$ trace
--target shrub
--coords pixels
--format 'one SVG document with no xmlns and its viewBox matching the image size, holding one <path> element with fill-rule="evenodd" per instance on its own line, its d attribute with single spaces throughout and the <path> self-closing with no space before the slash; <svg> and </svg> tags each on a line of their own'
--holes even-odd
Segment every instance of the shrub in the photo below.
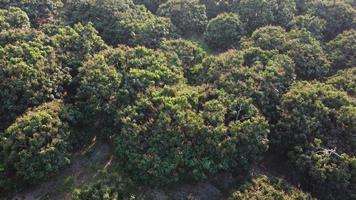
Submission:
<svg viewBox="0 0 356 200">
<path fill-rule="evenodd" d="M 65 119 L 68 115 L 68 111 L 61 101 L 54 101 L 50 103 L 44 104 L 27 112 L 16 120 L 10 127 L 5 130 L 4 134 L 0 135 L 2 154 L 4 157 L 5 170 L 9 171 L 19 178 L 27 183 L 36 183 L 47 178 L 60 170 L 64 166 L 70 162 L 70 153 L 71 147 L 69 139 L 72 133 L 68 124 Z"/>
<path fill-rule="evenodd" d="M 215 49 L 222 49 L 222 50 L 230 48 L 238 47 L 240 39 L 244 34 L 244 26 L 241 22 L 239 17 L 237 14 L 229 13 L 223 13 L 209 21 L 207 28 L 204 34 L 204 38 L 206 43 L 208 44 L 210 48 Z"/>
<path fill-rule="evenodd" d="M 130 106 L 123 109 L 119 114 L 119 121 L 122 127 L 115 141 L 116 150 L 115 154 L 125 170 L 134 179 L 147 184 L 159 185 L 170 184 L 189 179 L 201 180 L 212 174 L 222 171 L 236 170 L 240 173 L 248 169 L 251 164 L 260 159 L 262 154 L 267 150 L 267 139 L 268 127 L 267 123 L 247 98 L 238 98 L 232 99 L 225 93 L 217 90 L 206 88 L 195 88 L 184 86 L 174 86 L 176 87 L 152 88 L 143 94 Z"/>
<path fill-rule="evenodd" d="M 203 33 L 206 27 L 207 23 L 207 18 L 206 13 L 205 6 L 201 4 L 196 0 L 168 0 L 167 2 L 161 5 L 157 11 L 158 15 L 170 18 L 172 22 L 180 31 L 183 35 L 188 36 L 195 34 L 199 34 Z"/>
<path fill-rule="evenodd" d="M 346 31 L 339 35 L 333 40 L 326 44 L 326 51 L 332 63 L 332 67 L 333 71 L 340 70 L 338 69 L 343 69 L 356 66 L 356 56 L 354 52 L 356 48 L 356 30 L 349 30 L 351 31 Z"/>
</svg>

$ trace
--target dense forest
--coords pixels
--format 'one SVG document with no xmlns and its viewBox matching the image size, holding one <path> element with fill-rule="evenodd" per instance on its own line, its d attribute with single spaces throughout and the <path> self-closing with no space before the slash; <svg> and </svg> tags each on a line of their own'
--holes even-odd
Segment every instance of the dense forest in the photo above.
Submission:
<svg viewBox="0 0 356 200">
<path fill-rule="evenodd" d="M 352 0 L 0 0 L 0 199 L 139 200 L 356 200 L 356 2 Z"/>
</svg>

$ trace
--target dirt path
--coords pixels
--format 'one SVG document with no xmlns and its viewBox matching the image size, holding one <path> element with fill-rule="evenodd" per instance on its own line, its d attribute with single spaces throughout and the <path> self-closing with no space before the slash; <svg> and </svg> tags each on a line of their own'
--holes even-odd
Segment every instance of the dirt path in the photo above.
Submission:
<svg viewBox="0 0 356 200">
<path fill-rule="evenodd" d="M 17 195 L 12 198 L 14 200 L 33 200 L 46 199 L 57 200 L 70 199 L 70 195 L 69 193 L 71 189 L 79 186 L 87 182 L 92 178 L 95 173 L 97 169 L 106 167 L 110 164 L 112 159 L 111 154 L 111 150 L 109 145 L 102 142 L 98 142 L 94 139 L 91 145 L 85 148 L 81 151 L 76 153 L 73 157 L 71 165 L 66 168 L 56 176 L 40 184 L 33 187 L 29 188 Z"/>
</svg>

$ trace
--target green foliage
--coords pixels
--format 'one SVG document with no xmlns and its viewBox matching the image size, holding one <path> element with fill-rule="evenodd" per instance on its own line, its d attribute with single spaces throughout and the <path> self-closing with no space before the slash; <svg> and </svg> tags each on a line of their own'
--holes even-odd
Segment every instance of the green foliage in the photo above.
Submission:
<svg viewBox="0 0 356 200">
<path fill-rule="evenodd" d="M 104 42 L 101 38 L 91 23 L 86 24 L 88 25 L 83 25 L 79 23 L 72 27 L 68 26 L 61 26 L 56 24 L 43 28 L 46 33 L 51 37 L 52 46 L 56 49 L 57 57 L 61 65 L 68 67 L 75 72 L 82 63 L 82 62 L 87 60 L 95 54 L 107 48 L 106 44 Z"/>
<path fill-rule="evenodd" d="M 27 13 L 33 24 L 38 25 L 45 23 L 48 19 L 54 15 L 58 14 L 59 9 L 63 6 L 62 0 L 0 0 L 0 7 L 3 8 L 7 8 L 12 6 L 21 8 L 23 10 Z"/>
<path fill-rule="evenodd" d="M 171 40 L 163 41 L 160 46 L 160 49 L 164 52 L 171 52 L 176 53 L 178 57 L 181 61 L 184 69 L 184 75 L 190 82 L 193 77 L 192 72 L 192 68 L 196 65 L 202 63 L 202 60 L 206 57 L 206 53 L 202 48 L 198 46 L 198 44 L 187 40 L 179 39 L 177 40 Z"/>
<path fill-rule="evenodd" d="M 229 200 L 245 200 L 249 199 L 268 200 L 273 200 L 271 199 L 278 200 L 311 200 L 315 199 L 310 196 L 310 195 L 299 190 L 293 187 L 286 184 L 283 180 L 275 178 L 269 178 L 263 175 L 252 179 L 249 183 L 244 184 L 240 189 L 232 194 Z"/>
<path fill-rule="evenodd" d="M 203 33 L 206 27 L 207 23 L 207 19 L 205 6 L 201 4 L 196 0 L 169 0 L 160 6 L 157 12 L 159 16 L 164 16 L 170 18 L 173 24 L 179 29 L 182 34 L 186 36 L 190 36 L 194 34 L 199 34 Z"/>
<path fill-rule="evenodd" d="M 222 49 L 222 50 L 230 48 L 238 47 L 240 39 L 245 33 L 245 27 L 241 22 L 239 17 L 237 14 L 229 13 L 223 13 L 209 21 L 207 28 L 204 34 L 205 41 L 209 46 L 210 48 L 215 49 Z"/>
<path fill-rule="evenodd" d="M 36 183 L 49 177 L 60 170 L 64 166 L 70 162 L 69 152 L 71 148 L 70 142 L 69 140 L 71 133 L 68 123 L 65 119 L 68 115 L 69 110 L 59 101 L 55 101 L 45 104 L 27 112 L 16 120 L 10 127 L 5 130 L 4 134 L 0 135 L 0 142 L 2 153 L 4 157 L 5 170 L 12 172 L 15 176 L 28 183 Z"/>
<path fill-rule="evenodd" d="M 26 13 L 19 8 L 13 7 L 8 8 L 10 9 L 3 10 L 5 9 L 0 9 L 0 31 L 2 31 L 14 28 L 29 28 L 30 26 L 29 19 Z"/>
<path fill-rule="evenodd" d="M 308 5 L 308 9 L 307 13 L 309 13 L 320 18 L 324 19 L 326 22 L 326 27 L 324 31 L 324 38 L 327 40 L 333 39 L 335 37 L 339 34 L 345 31 L 350 29 L 355 28 L 356 11 L 352 6 L 342 1 L 311 1 Z"/>
<path fill-rule="evenodd" d="M 326 23 L 326 21 L 325 20 L 318 17 L 307 14 L 305 15 L 303 15 L 295 16 L 293 19 L 290 23 L 291 28 L 294 29 L 305 29 L 312 33 L 315 38 L 319 40 L 322 40 L 323 38 L 323 33 L 325 29 Z"/>
<path fill-rule="evenodd" d="M 200 83 L 210 83 L 215 85 L 234 95 L 239 96 L 243 95 L 252 97 L 255 103 L 262 112 L 272 121 L 278 119 L 278 107 L 281 96 L 287 91 L 289 87 L 295 80 L 295 74 L 294 70 L 295 66 L 294 62 L 286 55 L 279 54 L 275 51 L 265 51 L 258 48 L 251 48 L 241 51 L 232 50 L 218 56 L 217 58 L 211 57 L 206 58 L 201 65 L 196 66 L 197 82 Z"/>
<path fill-rule="evenodd" d="M 281 105 L 282 113 L 282 118 L 277 127 L 277 131 L 280 142 L 288 151 L 292 162 L 303 175 L 305 183 L 316 196 L 322 199 L 353 199 L 355 190 L 354 186 L 355 174 L 355 158 L 351 155 L 355 155 L 356 144 L 355 135 L 356 126 L 355 122 L 356 118 L 356 108 L 355 99 L 349 96 L 344 92 L 337 89 L 330 85 L 316 82 L 311 83 L 305 82 L 300 82 L 292 87 L 290 91 L 283 96 Z"/>
<path fill-rule="evenodd" d="M 351 31 L 346 31 L 339 35 L 333 40 L 326 44 L 326 51 L 332 63 L 333 70 L 335 71 L 341 69 L 343 69 L 356 66 L 356 57 L 355 53 L 356 45 L 356 30 L 349 30 Z"/>
<path fill-rule="evenodd" d="M 143 5 L 149 10 L 153 13 L 156 13 L 157 10 L 161 3 L 162 4 L 167 2 L 167 0 L 134 0 L 134 3 L 138 5 Z"/>
<path fill-rule="evenodd" d="M 250 38 L 244 40 L 242 46 L 246 47 L 251 46 L 256 46 L 266 50 L 271 50 L 275 49 L 281 52 L 286 54 L 292 58 L 296 64 L 296 70 L 297 78 L 304 80 L 321 79 L 327 75 L 328 75 L 330 68 L 330 63 L 327 58 L 320 44 L 320 42 L 315 39 L 312 34 L 304 29 L 300 30 L 291 30 L 290 32 L 286 32 L 282 27 L 267 26 L 262 28 L 258 29 L 252 34 Z"/>
<path fill-rule="evenodd" d="M 21 30 L 23 29 L 0 33 L 0 43 L 2 43 L 0 50 L 0 101 L 2 102 L 0 106 L 0 120 L 2 123 L 0 129 L 4 128 L 29 107 L 40 105 L 42 103 L 62 96 L 64 91 L 63 87 L 70 79 L 67 70 L 56 64 L 56 58 L 54 49 L 46 43 L 46 37 L 40 32 L 32 30 Z"/>
<path fill-rule="evenodd" d="M 340 90 L 342 90 L 348 93 L 350 96 L 355 97 L 356 97 L 356 68 L 354 67 L 352 68 L 338 71 L 335 75 L 331 77 L 326 80 L 326 83 L 332 85 L 336 88 Z"/>
<path fill-rule="evenodd" d="M 247 98 L 233 98 L 221 91 L 205 87 L 194 88 L 186 86 L 174 86 L 176 87 L 151 88 L 144 94 L 140 94 L 136 102 L 120 111 L 119 118 L 121 129 L 115 141 L 116 150 L 115 155 L 119 158 L 119 162 L 125 170 L 134 179 L 147 184 L 159 185 L 170 184 L 185 180 L 202 180 L 208 176 L 221 171 L 236 170 L 240 173 L 249 169 L 250 164 L 258 161 L 267 148 L 267 142 L 268 124 Z"/>
<path fill-rule="evenodd" d="M 206 12 L 209 19 L 213 18 L 222 13 L 229 11 L 231 6 L 231 0 L 199 0 L 199 3 L 204 4 L 206 8 Z"/>
<path fill-rule="evenodd" d="M 132 199 L 136 199 L 132 193 L 134 188 L 133 184 L 130 180 L 119 175 L 118 173 L 103 171 L 96 175 L 94 183 L 86 185 L 80 188 L 75 189 L 72 194 L 72 200 L 105 200 Z"/>
<path fill-rule="evenodd" d="M 107 128 L 110 135 L 115 129 L 112 129 L 115 118 L 115 113 L 123 106 L 131 103 L 135 100 L 137 93 L 145 91 L 145 89 L 151 86 L 172 85 L 184 80 L 182 70 L 178 65 L 179 61 L 177 57 L 169 57 L 169 54 L 141 47 L 131 48 L 123 46 L 116 49 L 109 49 L 97 55 L 92 59 L 85 63 L 79 70 L 78 79 L 79 83 L 79 87 L 77 91 L 77 100 L 78 104 L 85 116 L 84 121 L 94 127 Z M 178 63 L 173 63 L 176 59 Z"/>
<path fill-rule="evenodd" d="M 131 0 L 96 0 L 92 1 L 88 0 L 83 0 L 79 1 L 75 1 L 69 2 L 66 6 L 64 17 L 68 23 L 73 24 L 80 22 L 84 24 L 92 22 L 94 26 L 102 36 L 104 40 L 113 45 L 121 44 L 136 45 L 144 45 L 154 47 L 158 45 L 161 39 L 174 37 L 175 33 L 175 28 L 168 19 L 160 17 L 154 15 L 142 6 L 135 6 Z"/>
<path fill-rule="evenodd" d="M 233 10 L 239 14 L 241 18 L 241 20 L 245 25 L 247 32 L 252 33 L 255 29 L 271 24 L 278 25 L 286 27 L 294 16 L 296 12 L 296 5 L 295 0 L 267 0 L 269 1 L 263 0 L 241 0 L 235 2 Z"/>
</svg>

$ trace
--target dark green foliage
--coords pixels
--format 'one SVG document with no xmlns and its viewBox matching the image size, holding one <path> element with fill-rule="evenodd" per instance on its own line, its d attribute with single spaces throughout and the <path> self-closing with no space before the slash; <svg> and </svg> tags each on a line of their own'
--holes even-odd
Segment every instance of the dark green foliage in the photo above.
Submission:
<svg viewBox="0 0 356 200">
<path fill-rule="evenodd" d="M 249 199 L 268 200 L 308 200 L 314 200 L 310 195 L 299 190 L 291 186 L 287 185 L 283 180 L 275 178 L 269 178 L 263 175 L 252 179 L 249 183 L 244 184 L 240 189 L 232 194 L 229 200 L 245 200 Z"/>
<path fill-rule="evenodd" d="M 292 58 L 296 64 L 296 70 L 297 78 L 304 80 L 320 79 L 328 75 L 330 68 L 330 63 L 327 58 L 320 44 L 320 42 L 315 39 L 312 34 L 304 29 L 300 30 L 291 30 L 290 32 L 286 32 L 282 27 L 267 26 L 262 28 L 258 29 L 253 33 L 249 39 L 245 39 L 242 46 L 246 47 L 251 46 L 256 46 L 267 50 L 271 50 L 275 49 L 281 52 L 286 54 Z"/>
<path fill-rule="evenodd" d="M 333 40 L 326 44 L 326 51 L 328 55 L 330 60 L 332 61 L 332 65 L 333 71 L 340 70 L 338 69 L 343 69 L 356 66 L 356 56 L 355 52 L 356 46 L 356 30 L 348 30 L 350 31 L 346 31 L 339 35 Z"/>
<path fill-rule="evenodd" d="M 184 180 L 201 180 L 220 171 L 236 170 L 240 173 L 248 169 L 251 164 L 260 159 L 267 148 L 268 125 L 248 99 L 244 98 L 232 98 L 224 92 L 203 87 L 195 88 L 183 86 L 152 88 L 144 94 L 139 96 L 136 102 L 131 106 L 127 107 L 120 112 L 119 119 L 122 128 L 115 140 L 116 149 L 115 153 L 123 167 L 133 179 L 149 184 L 160 185 L 175 183 Z"/>
<path fill-rule="evenodd" d="M 51 36 L 51 41 L 57 53 L 57 57 L 61 65 L 68 67 L 74 72 L 76 72 L 77 68 L 85 61 L 94 55 L 107 47 L 91 23 L 84 25 L 79 23 L 72 27 L 68 26 L 53 25 L 44 28 L 44 30 L 47 34 Z"/>
<path fill-rule="evenodd" d="M 110 130 L 105 130 L 109 136 L 115 129 L 111 128 L 114 125 L 115 115 L 119 108 L 131 103 L 135 100 L 137 93 L 145 91 L 145 89 L 151 86 L 171 85 L 183 81 L 183 77 L 182 68 L 174 63 L 174 59 L 178 61 L 178 58 L 172 57 L 160 51 L 156 51 L 141 47 L 131 48 L 122 46 L 116 49 L 109 49 L 100 54 L 96 55 L 93 59 L 83 64 L 79 71 L 78 77 L 79 85 L 77 92 L 77 102 L 84 116 L 85 123 L 91 124 L 93 128 L 97 127 Z"/>
<path fill-rule="evenodd" d="M 356 12 L 354 8 L 350 5 L 342 1 L 311 1 L 308 5 L 308 9 L 307 13 L 320 17 L 326 21 L 326 27 L 323 33 L 326 40 L 331 40 L 339 34 L 345 31 L 356 27 Z"/>
<path fill-rule="evenodd" d="M 13 7 L 8 8 L 10 9 L 0 9 L 0 31 L 2 31 L 15 28 L 30 28 L 29 19 L 26 13 L 19 8 Z"/>
<path fill-rule="evenodd" d="M 256 29 L 268 25 L 278 25 L 286 27 L 294 16 L 296 12 L 296 7 L 295 0 L 267 0 L 269 1 L 263 0 L 241 0 L 234 3 L 234 11 L 238 13 L 241 17 L 241 21 L 246 25 L 246 29 L 250 34 Z"/>
<path fill-rule="evenodd" d="M 123 177 L 115 172 L 110 172 L 102 171 L 96 176 L 93 184 L 89 184 L 82 187 L 74 190 L 72 194 L 72 200 L 108 200 L 129 199 L 136 199 L 132 192 L 134 191 L 134 187 L 132 181 L 127 178 Z"/>
<path fill-rule="evenodd" d="M 321 40 L 323 39 L 323 33 L 325 29 L 326 22 L 325 20 L 318 17 L 307 14 L 305 15 L 303 15 L 295 16 L 291 22 L 290 23 L 291 28 L 294 29 L 305 29 L 312 33 L 315 38 Z"/>
<path fill-rule="evenodd" d="M 239 17 L 237 14 L 229 13 L 221 14 L 209 21 L 207 28 L 204 34 L 204 39 L 211 49 L 220 50 L 224 50 L 230 48 L 234 48 L 238 47 L 240 39 L 245 33 L 245 27 L 241 22 Z"/>
<path fill-rule="evenodd" d="M 174 37 L 175 33 L 175 28 L 168 19 L 160 17 L 154 15 L 142 6 L 139 7 L 134 5 L 131 0 L 95 0 L 93 1 L 85 0 L 78 1 L 74 1 L 67 4 L 65 11 L 65 19 L 68 23 L 73 24 L 79 22 L 83 23 L 92 22 L 94 26 L 102 36 L 104 40 L 113 45 L 121 44 L 136 45 L 144 45 L 154 47 L 158 45 L 161 39 Z"/>
<path fill-rule="evenodd" d="M 282 118 L 277 127 L 281 145 L 287 149 L 292 162 L 303 175 L 305 183 L 316 196 L 322 199 L 353 199 L 355 190 L 354 186 L 355 176 L 355 158 L 354 158 L 356 146 L 355 134 L 356 126 L 355 122 L 356 114 L 355 99 L 349 96 L 344 92 L 337 89 L 330 85 L 316 82 L 312 83 L 305 82 L 301 82 L 293 86 L 293 87 L 282 99 L 281 110 L 282 108 Z"/>
<path fill-rule="evenodd" d="M 70 163 L 70 154 L 69 154 L 71 147 L 69 140 L 71 133 L 68 123 L 64 119 L 69 116 L 68 114 L 68 109 L 64 106 L 62 102 L 56 101 L 42 105 L 34 109 L 27 112 L 16 120 L 10 127 L 5 130 L 4 134 L 0 135 L 0 146 L 4 160 L 5 170 L 8 171 L 27 183 L 36 183 L 49 177 L 60 170 L 64 166 Z"/>
<path fill-rule="evenodd" d="M 134 3 L 138 5 L 143 5 L 149 10 L 153 13 L 156 13 L 157 10 L 161 3 L 162 4 L 166 2 L 168 1 L 166 0 L 134 0 Z"/>
<path fill-rule="evenodd" d="M 265 51 L 258 48 L 251 48 L 241 51 L 232 50 L 222 54 L 217 58 L 211 57 L 204 59 L 203 63 L 196 67 L 197 79 L 198 83 L 211 83 L 228 92 L 237 96 L 243 95 L 252 97 L 255 103 L 269 119 L 273 121 L 278 118 L 278 107 L 281 96 L 287 91 L 289 87 L 295 80 L 295 74 L 294 70 L 295 66 L 294 62 L 286 55 L 279 54 L 275 51 Z"/>
<path fill-rule="evenodd" d="M 38 25 L 42 24 L 46 22 L 54 15 L 58 14 L 58 10 L 63 6 L 62 0 L 0 0 L 0 7 L 3 8 L 7 8 L 11 6 L 18 7 L 25 11 L 28 15 L 30 17 L 31 21 L 34 25 Z"/>
<path fill-rule="evenodd" d="M 181 60 L 184 70 L 184 76 L 189 80 L 187 81 L 191 81 L 193 77 L 192 72 L 194 66 L 198 64 L 202 63 L 202 61 L 206 56 L 206 52 L 200 47 L 197 44 L 187 40 L 180 39 L 178 40 L 173 40 L 163 41 L 160 46 L 160 49 L 165 52 L 172 52 L 177 54 L 179 59 Z"/>
<path fill-rule="evenodd" d="M 158 12 L 157 10 L 158 15 L 163 16 L 170 18 L 173 24 L 179 29 L 182 34 L 186 36 L 190 36 L 194 34 L 199 34 L 203 33 L 206 27 L 207 23 L 207 18 L 206 13 L 205 6 L 201 4 L 196 0 L 169 0 L 160 6 Z"/>
<path fill-rule="evenodd" d="M 231 2 L 233 2 L 233 0 L 199 0 L 199 3 L 204 4 L 206 8 L 206 12 L 209 19 L 213 18 L 220 14 L 221 13 L 226 12 L 230 10 L 231 10 Z"/>
<path fill-rule="evenodd" d="M 350 96 L 356 97 L 356 68 L 354 67 L 352 68 L 338 71 L 335 75 L 327 79 L 326 82 L 327 84 L 331 84 L 332 85 L 336 88 L 340 90 L 346 91 Z"/>
<path fill-rule="evenodd" d="M 0 102 L 2 102 L 0 106 L 0 120 L 2 123 L 0 129 L 4 128 L 29 107 L 40 105 L 42 103 L 62 96 L 64 91 L 63 85 L 71 79 L 67 71 L 56 63 L 56 58 L 54 49 L 50 46 L 46 44 L 46 37 L 40 32 L 32 30 L 15 30 L 8 32 L 2 32 L 0 35 L 0 43 L 4 43 L 0 50 Z"/>
</svg>

